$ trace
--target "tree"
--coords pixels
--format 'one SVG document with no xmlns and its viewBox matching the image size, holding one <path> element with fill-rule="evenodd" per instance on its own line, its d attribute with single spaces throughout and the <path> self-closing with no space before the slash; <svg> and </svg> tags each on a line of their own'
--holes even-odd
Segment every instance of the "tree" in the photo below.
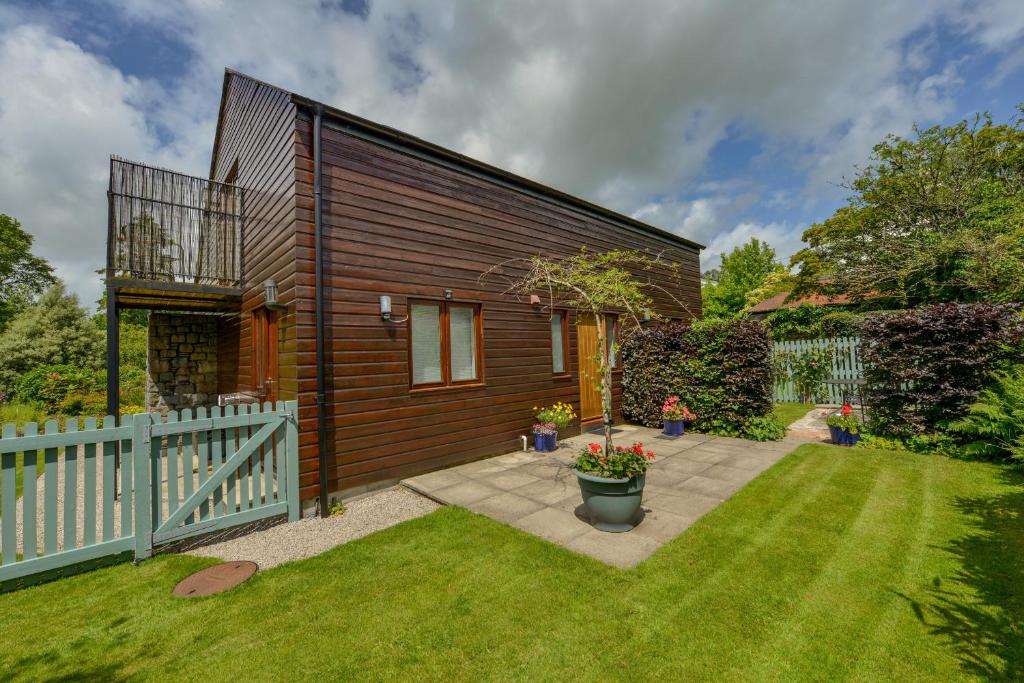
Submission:
<svg viewBox="0 0 1024 683">
<path fill-rule="evenodd" d="M 739 315 L 748 304 L 747 297 L 749 293 L 761 287 L 770 275 L 785 272 L 785 267 L 777 261 L 774 249 L 764 242 L 752 237 L 750 242 L 735 248 L 728 254 L 721 254 L 722 263 L 719 268 L 717 281 L 706 284 L 702 290 L 703 310 L 705 318 L 719 318 L 728 319 Z"/>
<path fill-rule="evenodd" d="M 19 222 L 8 215 L 0 214 L 0 331 L 6 328 L 12 318 L 27 305 L 33 302 L 45 289 L 56 281 L 51 266 L 42 258 L 30 253 L 34 238 L 23 230 Z"/>
<path fill-rule="evenodd" d="M 541 257 L 511 259 L 494 266 L 481 275 L 481 280 L 502 275 L 508 284 L 505 293 L 527 297 L 540 293 L 547 297 L 549 311 L 557 304 L 575 308 L 577 314 L 591 314 L 597 321 L 600 379 L 599 387 L 604 421 L 605 453 L 613 453 L 611 430 L 612 398 L 612 370 L 608 351 L 614 355 L 616 348 L 608 349 L 607 340 L 608 313 L 619 313 L 619 341 L 625 340 L 641 326 L 642 321 L 664 319 L 654 310 L 650 291 L 657 290 L 679 303 L 671 291 L 649 279 L 641 279 L 640 274 L 658 269 L 668 270 L 671 279 L 678 279 L 678 264 L 664 262 L 660 256 L 652 257 L 637 251 L 616 250 L 600 253 L 591 252 L 584 247 L 576 254 L 560 259 Z M 524 270 L 519 276 L 507 276 L 506 270 Z"/>
<path fill-rule="evenodd" d="M 38 366 L 64 364 L 90 369 L 102 368 L 103 335 L 80 306 L 76 297 L 67 293 L 63 284 L 59 282 L 47 290 L 37 303 L 26 308 L 13 319 L 7 329 L 0 336 L 0 387 L 9 390 L 20 375 Z"/>
<path fill-rule="evenodd" d="M 1004 124 L 995 124 L 987 113 L 946 127 L 915 128 L 912 140 L 890 135 L 873 148 L 872 160 L 846 187 L 852 191 L 847 204 L 823 222 L 812 226 L 802 236 L 808 246 L 793 256 L 792 265 L 799 267 L 798 292 L 840 292 L 856 297 L 888 298 L 888 303 L 907 308 L 929 302 L 1024 301 L 1024 123 L 1019 115 Z"/>
</svg>

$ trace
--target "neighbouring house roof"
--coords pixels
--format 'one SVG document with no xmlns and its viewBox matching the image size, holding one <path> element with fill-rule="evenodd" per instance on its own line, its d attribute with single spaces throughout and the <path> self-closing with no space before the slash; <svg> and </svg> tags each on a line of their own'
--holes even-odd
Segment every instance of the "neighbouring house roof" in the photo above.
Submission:
<svg viewBox="0 0 1024 683">
<path fill-rule="evenodd" d="M 705 245 L 596 204 L 459 153 L 387 126 L 369 120 L 259 80 L 231 69 L 225 69 L 224 83 L 211 164 L 211 171 L 215 166 L 223 122 L 224 108 L 229 79 L 234 77 L 242 78 L 289 95 L 295 104 L 309 108 L 319 108 L 325 116 L 340 124 L 344 131 L 364 133 L 380 141 L 422 154 L 530 193 L 576 208 L 629 228 L 638 229 L 699 251 L 704 249 Z"/>
<path fill-rule="evenodd" d="M 812 294 L 786 301 L 791 292 L 787 291 L 771 297 L 753 306 L 746 311 L 750 313 L 767 313 L 782 309 L 795 308 L 801 305 L 830 306 L 840 306 L 854 303 L 852 298 L 844 294 L 831 295 L 817 294 Z"/>
</svg>

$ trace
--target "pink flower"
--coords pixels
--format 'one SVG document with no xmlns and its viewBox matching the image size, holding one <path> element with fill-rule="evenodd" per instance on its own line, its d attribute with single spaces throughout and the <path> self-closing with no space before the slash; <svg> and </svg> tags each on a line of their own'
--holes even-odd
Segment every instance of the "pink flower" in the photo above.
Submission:
<svg viewBox="0 0 1024 683">
<path fill-rule="evenodd" d="M 601 449 L 600 445 L 595 443 L 591 443 L 588 447 L 589 451 L 592 455 L 596 455 L 600 453 Z"/>
</svg>

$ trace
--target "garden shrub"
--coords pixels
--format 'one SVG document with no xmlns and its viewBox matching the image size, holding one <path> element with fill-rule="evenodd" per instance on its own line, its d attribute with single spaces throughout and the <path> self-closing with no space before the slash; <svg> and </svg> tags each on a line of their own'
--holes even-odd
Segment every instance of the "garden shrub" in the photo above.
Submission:
<svg viewBox="0 0 1024 683">
<path fill-rule="evenodd" d="M 934 432 L 941 423 L 963 417 L 990 375 L 1003 364 L 1021 357 L 1020 343 L 1024 337 L 1024 328 L 1017 305 L 971 304 L 936 304 L 921 309 L 868 315 L 863 324 L 862 357 L 873 431 L 904 437 Z"/>
<path fill-rule="evenodd" d="M 684 339 L 689 328 L 681 323 L 640 330 L 623 342 L 621 353 L 623 361 L 622 392 L 622 413 L 631 419 L 647 426 L 656 427 L 661 424 L 661 415 L 664 399 L 672 394 L 672 365 L 667 359 L 674 359 L 684 349 Z"/>
<path fill-rule="evenodd" d="M 773 372 L 772 343 L 763 322 L 740 319 L 729 321 L 698 322 L 691 326 L 677 325 L 638 332 L 625 342 L 622 349 L 624 365 L 622 406 L 625 417 L 652 427 L 661 425 L 661 408 L 666 397 L 676 395 L 698 416 L 694 426 L 698 430 L 740 436 L 751 419 L 767 416 L 772 409 Z M 757 422 L 752 428 L 760 434 L 771 428 Z"/>
<path fill-rule="evenodd" d="M 858 337 L 861 333 L 861 327 L 866 314 L 845 310 L 837 310 L 828 307 L 809 304 L 802 304 L 798 307 L 777 310 L 766 316 L 765 321 L 773 338 L 778 341 L 791 340 L 848 337 Z"/>
<path fill-rule="evenodd" d="M 37 367 L 23 374 L 15 384 L 15 396 L 20 401 L 39 406 L 52 414 L 63 414 L 70 415 L 102 413 L 105 409 L 105 374 L 101 371 L 69 365 L 49 365 Z"/>
<path fill-rule="evenodd" d="M 976 403 L 970 406 L 968 415 L 951 423 L 948 428 L 949 432 L 966 440 L 963 450 L 966 455 L 991 459 L 1002 459 L 1011 458 L 1024 461 L 1024 365 L 1018 365 L 1009 370 L 997 372 L 991 385 L 982 390 Z"/>
<path fill-rule="evenodd" d="M 864 315 L 850 311 L 839 310 L 830 312 L 822 316 L 818 324 L 820 337 L 825 338 L 859 337 L 861 334 Z"/>
<path fill-rule="evenodd" d="M 757 441 L 776 441 L 785 437 L 786 433 L 786 427 L 778 418 L 773 415 L 766 415 L 748 419 L 742 427 L 740 431 L 740 436 L 745 439 Z"/>
<path fill-rule="evenodd" d="M 772 337 L 776 340 L 814 339 L 822 336 L 820 324 L 822 319 L 829 311 L 824 307 L 808 304 L 802 304 L 796 307 L 779 309 L 768 314 L 764 319 Z"/>
</svg>

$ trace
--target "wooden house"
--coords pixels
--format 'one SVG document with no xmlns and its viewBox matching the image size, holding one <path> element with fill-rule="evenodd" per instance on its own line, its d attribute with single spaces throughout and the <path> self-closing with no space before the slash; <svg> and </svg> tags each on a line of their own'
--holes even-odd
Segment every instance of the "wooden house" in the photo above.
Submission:
<svg viewBox="0 0 1024 683">
<path fill-rule="evenodd" d="M 299 400 L 301 495 L 306 502 L 361 491 L 414 474 L 520 448 L 531 426 L 533 406 L 570 401 L 585 422 L 600 418 L 595 362 L 596 323 L 565 310 L 551 311 L 504 294 L 501 281 L 480 281 L 481 272 L 507 259 L 538 254 L 569 255 L 584 245 L 595 250 L 626 248 L 652 250 L 679 264 L 682 281 L 673 280 L 674 296 L 657 300 L 658 311 L 671 318 L 686 319 L 700 315 L 699 244 L 417 138 L 232 71 L 226 71 L 209 177 L 194 178 L 113 158 L 111 164 L 108 291 L 112 369 L 117 361 L 116 314 L 126 308 L 150 309 L 150 405 L 159 409 L 255 398 Z M 110 373 L 111 396 L 117 396 L 117 373 Z M 618 412 L 620 364 L 613 389 Z"/>
</svg>

